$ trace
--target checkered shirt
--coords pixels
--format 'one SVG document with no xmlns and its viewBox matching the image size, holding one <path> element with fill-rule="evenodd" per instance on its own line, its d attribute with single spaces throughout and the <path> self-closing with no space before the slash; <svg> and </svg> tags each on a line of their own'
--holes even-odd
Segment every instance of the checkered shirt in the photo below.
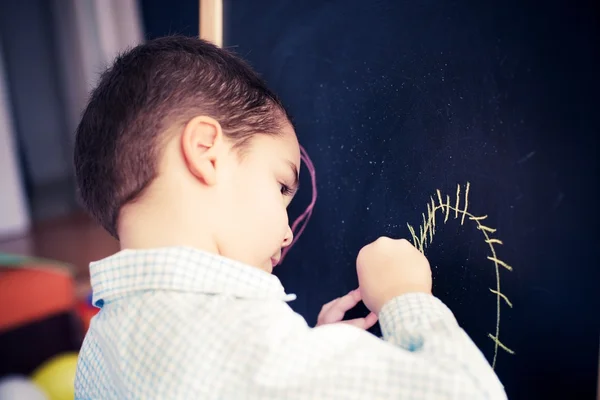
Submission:
<svg viewBox="0 0 600 400">
<path fill-rule="evenodd" d="M 340 323 L 312 328 L 286 304 L 296 296 L 286 294 L 278 278 L 263 271 L 220 256 L 189 248 L 174 247 L 148 250 L 125 250 L 90 265 L 94 304 L 101 309 L 92 321 L 80 352 L 75 385 L 76 399 L 233 399 L 237 400 L 325 399 L 506 399 L 504 389 L 486 359 L 458 324 L 450 310 L 434 296 L 423 294 L 406 294 L 386 303 L 379 315 L 384 340 L 358 328 Z"/>
</svg>

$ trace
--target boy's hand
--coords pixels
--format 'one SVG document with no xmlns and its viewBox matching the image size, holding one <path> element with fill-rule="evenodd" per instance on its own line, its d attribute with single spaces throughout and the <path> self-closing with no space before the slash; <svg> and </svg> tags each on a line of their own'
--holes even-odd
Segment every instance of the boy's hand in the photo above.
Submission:
<svg viewBox="0 0 600 400">
<path fill-rule="evenodd" d="M 395 297 L 412 292 L 418 292 L 431 294 L 432 284 L 431 270 L 428 259 L 405 239 L 397 240 L 385 237 L 381 237 L 372 243 L 362 248 L 357 258 L 357 271 L 360 289 L 364 303 L 367 308 L 378 315 L 383 305 Z"/>
<path fill-rule="evenodd" d="M 366 318 L 359 318 L 351 320 L 343 321 L 344 316 L 346 312 L 356 306 L 361 300 L 361 294 L 359 289 L 355 289 L 346 295 L 333 300 L 323 306 L 318 316 L 317 326 L 334 323 L 347 323 L 363 329 L 368 329 L 374 325 L 377 321 L 377 315 L 371 312 Z"/>
</svg>

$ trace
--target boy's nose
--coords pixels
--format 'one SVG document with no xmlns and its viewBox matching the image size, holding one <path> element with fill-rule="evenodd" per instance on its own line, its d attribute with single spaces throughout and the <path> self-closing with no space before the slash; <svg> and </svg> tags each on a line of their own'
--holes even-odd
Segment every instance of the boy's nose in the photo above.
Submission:
<svg viewBox="0 0 600 400">
<path fill-rule="evenodd" d="M 288 246 L 292 243 L 294 235 L 290 227 L 288 225 L 287 231 L 282 244 L 282 248 L 283 246 L 284 248 Z"/>
</svg>

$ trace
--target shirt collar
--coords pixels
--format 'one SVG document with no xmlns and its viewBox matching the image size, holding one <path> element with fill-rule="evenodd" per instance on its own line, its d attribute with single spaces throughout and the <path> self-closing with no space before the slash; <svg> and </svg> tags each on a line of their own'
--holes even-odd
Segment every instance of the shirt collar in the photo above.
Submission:
<svg viewBox="0 0 600 400">
<path fill-rule="evenodd" d="M 211 294 L 222 294 L 240 298 L 263 299 L 278 299 L 284 301 L 292 301 L 297 297 L 293 294 L 286 294 L 282 285 L 277 277 L 259 269 L 218 255 L 187 247 L 170 247 L 144 250 L 122 250 L 114 255 L 90 264 L 90 274 L 93 293 L 92 303 L 100 308 L 104 304 L 140 291 L 155 290 L 165 290 Z"/>
</svg>

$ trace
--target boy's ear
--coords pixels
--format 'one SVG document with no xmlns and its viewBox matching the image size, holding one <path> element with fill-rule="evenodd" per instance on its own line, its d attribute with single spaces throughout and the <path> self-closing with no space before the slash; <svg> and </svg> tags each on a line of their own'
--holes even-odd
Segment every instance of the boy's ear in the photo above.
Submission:
<svg viewBox="0 0 600 400">
<path fill-rule="evenodd" d="M 214 185 L 216 182 L 216 168 L 219 157 L 222 153 L 224 140 L 221 126 L 218 121 L 210 117 L 204 116 L 196 116 L 186 124 L 181 139 L 182 152 L 186 163 L 191 173 L 204 183 L 208 185 Z"/>
</svg>

